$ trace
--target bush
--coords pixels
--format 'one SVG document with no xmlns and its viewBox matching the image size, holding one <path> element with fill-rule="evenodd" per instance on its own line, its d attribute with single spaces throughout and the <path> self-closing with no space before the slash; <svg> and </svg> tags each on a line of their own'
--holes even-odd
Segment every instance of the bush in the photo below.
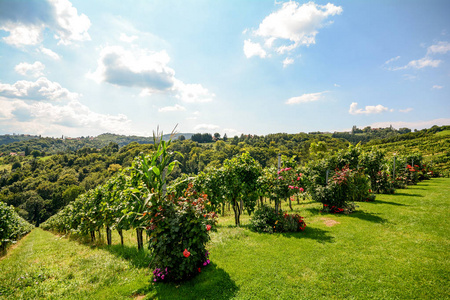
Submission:
<svg viewBox="0 0 450 300">
<path fill-rule="evenodd" d="M 206 212 L 205 206 L 208 201 L 206 194 L 198 196 L 196 192 L 192 191 L 192 185 L 190 184 L 183 197 L 176 199 L 173 195 L 169 195 L 166 201 L 160 202 L 159 206 L 153 207 L 152 205 L 147 212 L 143 216 L 146 220 L 147 228 L 149 235 L 149 247 L 152 251 L 150 267 L 154 269 L 154 281 L 178 281 L 185 280 L 194 276 L 200 272 L 203 267 L 209 264 L 208 253 L 205 247 L 210 238 L 209 231 L 216 222 L 216 214 L 213 212 Z"/>
<path fill-rule="evenodd" d="M 266 205 L 264 205 L 257 209 L 254 213 L 250 221 L 250 226 L 251 230 L 258 232 L 265 232 L 269 233 L 280 232 L 293 232 L 302 231 L 305 229 L 306 225 L 302 217 L 297 214 L 291 215 L 284 213 L 279 209 L 278 214 L 275 209 Z"/>
<path fill-rule="evenodd" d="M 329 181 L 327 185 L 310 185 L 309 190 L 313 200 L 323 203 L 323 211 L 335 213 L 350 213 L 356 208 L 352 201 L 366 201 L 370 195 L 370 190 L 369 181 L 366 175 L 360 170 L 356 171 L 346 166 L 341 169 L 336 169 L 335 173 Z"/>
<path fill-rule="evenodd" d="M 382 194 L 393 194 L 395 191 L 394 182 L 391 177 L 389 173 L 385 171 L 380 171 L 376 173 L 375 178 L 374 185 L 372 185 L 372 188 L 375 193 Z"/>
</svg>

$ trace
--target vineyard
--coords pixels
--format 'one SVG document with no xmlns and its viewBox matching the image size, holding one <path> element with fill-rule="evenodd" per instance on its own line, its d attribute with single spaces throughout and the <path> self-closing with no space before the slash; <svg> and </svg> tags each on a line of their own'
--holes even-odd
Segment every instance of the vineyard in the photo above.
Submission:
<svg viewBox="0 0 450 300">
<path fill-rule="evenodd" d="M 124 256 L 124 249 L 135 249 L 134 254 L 126 254 L 127 258 L 139 257 L 151 274 L 149 280 L 155 284 L 163 283 L 180 284 L 191 282 L 208 270 L 215 269 L 213 257 L 217 238 L 229 240 L 236 234 L 237 241 L 249 234 L 277 235 L 302 237 L 302 234 L 315 236 L 322 231 L 313 228 L 321 220 L 331 226 L 341 223 L 335 218 L 351 218 L 355 216 L 380 223 L 386 222 L 364 208 L 370 208 L 369 203 L 383 203 L 384 195 L 415 195 L 407 192 L 424 181 L 431 182 L 446 174 L 448 136 L 444 130 L 432 136 L 399 142 L 388 143 L 391 147 L 351 145 L 338 151 L 328 152 L 321 143 L 313 144 L 313 158 L 301 165 L 296 156 L 278 155 L 277 166 L 263 166 L 247 151 L 241 151 L 217 166 L 210 166 L 197 174 L 173 176 L 175 172 L 186 159 L 182 152 L 174 151 L 173 139 L 165 140 L 157 132 L 147 155 L 143 151 L 133 159 L 129 167 L 121 168 L 105 181 L 84 192 L 76 194 L 74 199 L 45 221 L 38 226 L 55 234 L 98 246 L 104 249 L 122 249 L 117 252 Z M 33 226 L 20 217 L 15 210 L 2 202 L 1 218 L 2 250 L 32 230 Z M 420 151 L 405 151 L 405 145 L 414 150 L 427 149 L 424 156 Z M 3 294 L 15 294 L 11 289 L 3 286 Z M 132 240 L 136 241 L 134 246 L 130 245 Z M 444 183 L 443 189 L 449 189 Z"/>
</svg>

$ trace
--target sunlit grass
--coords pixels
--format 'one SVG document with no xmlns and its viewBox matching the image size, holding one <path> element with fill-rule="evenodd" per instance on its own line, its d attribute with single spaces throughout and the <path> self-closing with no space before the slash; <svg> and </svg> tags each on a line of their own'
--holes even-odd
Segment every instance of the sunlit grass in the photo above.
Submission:
<svg viewBox="0 0 450 300">
<path fill-rule="evenodd" d="M 304 216 L 307 226 L 304 232 L 288 234 L 266 234 L 254 233 L 248 229 L 249 215 L 243 214 L 240 228 L 235 228 L 232 209 L 225 217 L 220 217 L 217 231 L 211 233 L 211 242 L 207 245 L 212 263 L 191 281 L 180 284 L 151 283 L 148 267 L 148 250 L 137 252 L 135 232 L 130 230 L 124 234 L 125 246 L 121 246 L 118 234 L 114 231 L 112 247 L 97 241 L 97 246 L 72 239 L 60 238 L 37 228 L 0 262 L 0 291 L 4 299 L 35 299 L 42 298 L 65 299 L 126 299 L 145 294 L 147 299 L 338 299 L 346 298 L 365 299 L 444 299 L 449 297 L 450 259 L 449 212 L 450 179 L 440 178 L 423 182 L 404 190 L 397 190 L 395 195 L 377 195 L 376 202 L 360 203 L 356 212 L 350 215 L 319 214 L 321 205 L 307 199 L 293 204 L 294 212 Z M 288 204 L 283 202 L 283 210 L 289 212 Z"/>
</svg>

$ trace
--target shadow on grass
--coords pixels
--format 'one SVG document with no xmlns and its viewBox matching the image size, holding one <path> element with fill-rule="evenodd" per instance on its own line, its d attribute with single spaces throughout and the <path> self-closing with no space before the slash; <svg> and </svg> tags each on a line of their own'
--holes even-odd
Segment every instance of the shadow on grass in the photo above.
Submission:
<svg viewBox="0 0 450 300">
<path fill-rule="evenodd" d="M 136 246 L 116 245 L 107 246 L 109 245 L 104 245 L 97 248 L 105 250 L 116 256 L 116 257 L 124 259 L 128 261 L 134 266 L 140 268 L 148 268 L 150 261 L 149 256 L 149 252 L 144 250 L 140 252 Z"/>
<path fill-rule="evenodd" d="M 334 236 L 329 235 L 328 231 L 317 228 L 310 227 L 306 227 L 304 231 L 302 232 L 281 233 L 284 237 L 293 238 L 304 238 L 311 239 L 315 240 L 320 243 L 330 243 L 334 242 Z"/>
<path fill-rule="evenodd" d="M 346 215 L 349 217 L 355 218 L 359 218 L 359 219 L 376 223 L 386 223 L 387 221 L 387 220 L 374 214 L 369 213 L 362 211 L 354 211 L 353 213 Z"/>
<path fill-rule="evenodd" d="M 395 196 L 393 197 L 397 196 L 403 196 L 418 197 L 424 197 L 424 196 L 420 194 L 406 193 L 398 192 L 400 193 L 396 193 L 391 196 Z"/>
<path fill-rule="evenodd" d="M 179 283 L 156 283 L 150 286 L 145 290 L 139 291 L 140 294 L 146 294 L 156 290 L 156 295 L 152 295 L 151 299 L 229 299 L 234 298 L 239 290 L 239 288 L 224 269 L 220 268 L 212 262 L 210 265 L 202 269 L 202 273 L 187 282 Z"/>
<path fill-rule="evenodd" d="M 407 206 L 409 205 L 394 202 L 384 201 L 378 200 L 374 200 L 376 201 L 370 202 L 368 203 L 379 204 L 386 204 L 398 206 Z"/>
</svg>

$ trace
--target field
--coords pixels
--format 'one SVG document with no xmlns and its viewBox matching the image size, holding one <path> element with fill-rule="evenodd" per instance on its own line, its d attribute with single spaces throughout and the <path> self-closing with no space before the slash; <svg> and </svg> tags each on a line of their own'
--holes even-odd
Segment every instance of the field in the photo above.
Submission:
<svg viewBox="0 0 450 300">
<path fill-rule="evenodd" d="M 108 247 L 100 243 L 96 245 L 73 239 L 57 236 L 37 228 L 20 241 L 0 261 L 0 299 L 131 299 L 336 299 L 348 298 L 361 299 L 448 299 L 450 294 L 450 235 L 448 230 L 450 223 L 450 178 L 440 178 L 422 182 L 405 190 L 397 190 L 395 195 L 377 195 L 376 201 L 359 203 L 357 211 L 350 215 L 320 214 L 320 204 L 305 200 L 294 204 L 294 210 L 303 216 L 308 226 L 303 233 L 287 234 L 262 234 L 251 232 L 248 228 L 248 216 L 244 215 L 241 229 L 233 227 L 233 215 L 221 217 L 217 232 L 212 232 L 212 239 L 208 246 L 212 263 L 201 271 L 199 275 L 190 281 L 182 284 L 152 284 L 146 251 L 139 253 L 135 245 L 133 232 L 129 232 L 124 247 L 120 246 L 118 235 L 113 236 L 114 245 Z"/>
</svg>

